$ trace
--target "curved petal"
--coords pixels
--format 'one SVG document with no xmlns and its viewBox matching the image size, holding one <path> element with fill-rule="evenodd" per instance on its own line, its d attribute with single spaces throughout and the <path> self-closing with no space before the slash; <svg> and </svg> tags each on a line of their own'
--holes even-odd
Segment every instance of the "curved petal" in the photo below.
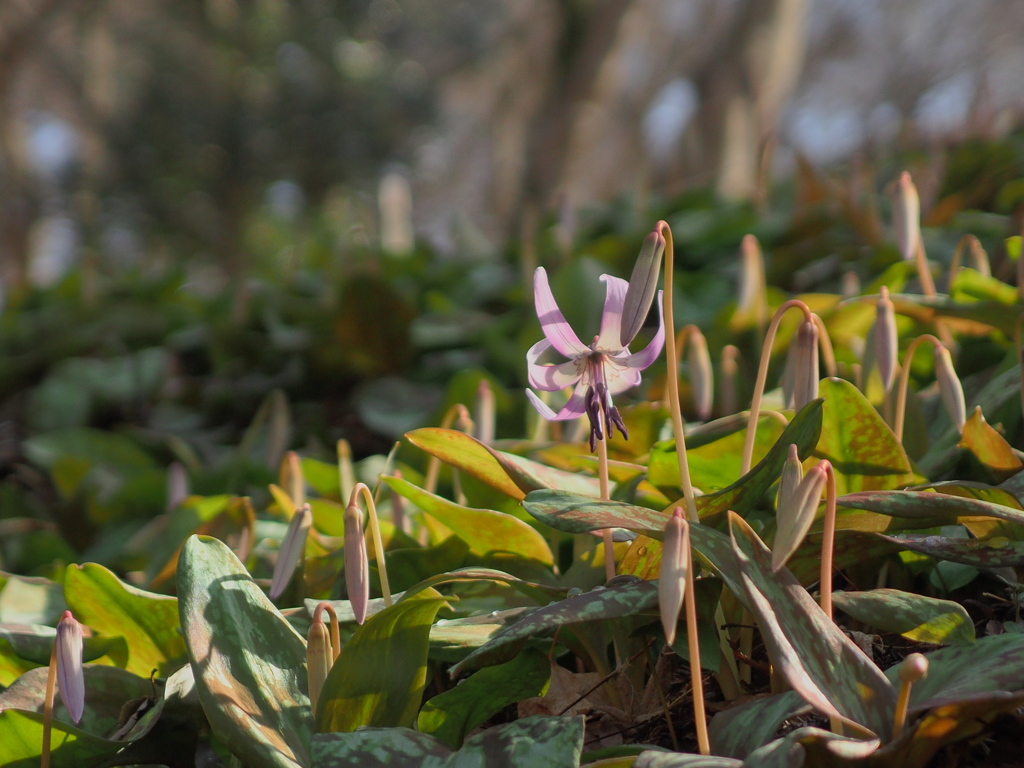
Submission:
<svg viewBox="0 0 1024 768">
<path fill-rule="evenodd" d="M 559 421 L 577 418 L 585 413 L 585 398 L 586 386 L 580 382 L 577 386 L 572 395 L 563 407 L 557 414 L 534 393 L 530 389 L 526 389 L 526 394 L 530 402 L 543 418 L 550 421 L 554 420 Z"/>
<path fill-rule="evenodd" d="M 557 365 L 540 364 L 536 362 L 543 353 L 552 347 L 548 339 L 542 339 L 530 348 L 527 354 L 528 374 L 530 385 L 537 389 L 547 391 L 556 391 L 575 384 L 581 377 L 586 365 L 586 358 L 579 358 Z"/>
<path fill-rule="evenodd" d="M 617 395 L 640 384 L 641 380 L 640 369 L 630 367 L 622 362 L 611 360 L 605 361 L 604 378 L 610 395 Z"/>
<path fill-rule="evenodd" d="M 661 353 L 665 340 L 665 332 L 663 310 L 663 291 L 658 291 L 659 327 L 657 333 L 648 345 L 642 350 L 619 360 L 627 366 L 638 371 L 645 369 L 651 365 Z"/>
<path fill-rule="evenodd" d="M 589 353 L 589 348 L 580 341 L 557 306 L 550 289 L 546 272 L 543 267 L 537 267 L 534 278 L 534 295 L 536 312 L 545 336 L 554 348 L 566 357 L 573 358 Z"/>
<path fill-rule="evenodd" d="M 621 328 L 625 297 L 630 283 L 624 280 L 605 274 L 599 278 L 606 283 L 606 295 L 602 317 L 600 333 L 596 346 L 598 350 L 611 353 L 617 352 L 623 348 L 621 341 Z"/>
</svg>

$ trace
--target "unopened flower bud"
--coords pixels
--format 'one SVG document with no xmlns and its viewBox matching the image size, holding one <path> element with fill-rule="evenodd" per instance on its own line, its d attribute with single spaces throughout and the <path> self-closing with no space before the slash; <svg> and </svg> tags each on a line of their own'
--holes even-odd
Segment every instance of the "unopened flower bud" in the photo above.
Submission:
<svg viewBox="0 0 1024 768">
<path fill-rule="evenodd" d="M 477 389 L 475 408 L 476 417 L 474 437 L 486 445 L 493 443 L 495 432 L 495 396 L 490 383 L 486 378 L 482 378 L 479 383 Z"/>
<path fill-rule="evenodd" d="M 322 608 L 318 605 L 310 625 L 307 636 L 307 657 L 308 691 L 312 710 L 316 712 L 321 690 L 333 663 L 333 656 L 330 637 L 328 628 L 321 618 Z"/>
<path fill-rule="evenodd" d="M 705 336 L 698 329 L 693 328 L 690 336 L 687 358 L 695 408 L 700 421 L 707 421 L 710 417 L 713 405 L 714 383 L 712 364 Z"/>
<path fill-rule="evenodd" d="M 881 296 L 877 305 L 876 318 L 873 330 L 874 353 L 877 366 L 882 379 L 885 392 L 889 392 L 895 379 L 898 357 L 898 340 L 894 306 L 889 296 L 888 289 L 883 285 L 880 290 Z"/>
<path fill-rule="evenodd" d="M 654 230 L 645 238 L 630 278 L 624 301 L 620 330 L 620 342 L 622 347 L 628 346 L 640 331 L 651 307 L 656 293 L 666 241 L 660 231 Z"/>
<path fill-rule="evenodd" d="M 827 479 L 827 475 L 830 465 L 827 461 L 823 461 L 807 472 L 789 499 L 784 499 L 780 496 L 777 512 L 777 531 L 772 550 L 772 567 L 774 571 L 780 570 L 800 545 L 813 522 Z"/>
<path fill-rule="evenodd" d="M 788 451 L 787 458 L 784 464 L 780 479 L 777 496 L 777 508 L 781 508 L 792 504 L 796 497 L 796 494 L 804 475 L 798 452 L 798 447 L 794 444 L 790 444 Z"/>
<path fill-rule="evenodd" d="M 893 226 L 895 236 L 902 258 L 909 261 L 915 258 L 920 238 L 920 202 L 917 190 L 908 172 L 904 171 L 900 176 L 894 191 L 893 204 Z"/>
<path fill-rule="evenodd" d="M 362 624 L 365 620 L 369 598 L 369 565 L 365 537 L 363 531 L 362 512 L 357 504 L 351 503 L 346 509 L 344 517 L 344 566 L 347 591 L 356 622 Z"/>
<path fill-rule="evenodd" d="M 927 674 L 929 666 L 929 661 L 927 657 L 919 653 L 913 653 L 905 657 L 899 668 L 899 676 L 901 681 L 905 683 L 915 683 L 924 678 Z"/>
<path fill-rule="evenodd" d="M 763 254 L 759 243 L 755 235 L 747 234 L 742 241 L 737 306 L 737 313 L 750 316 L 757 325 L 764 324 L 767 313 L 767 290 Z"/>
<path fill-rule="evenodd" d="M 279 474 L 279 486 L 284 489 L 292 500 L 297 510 L 305 503 L 305 483 L 299 456 L 295 451 L 288 451 L 283 458 Z"/>
<path fill-rule="evenodd" d="M 666 640 L 669 645 L 674 643 L 678 618 L 682 608 L 685 594 L 685 583 L 690 562 L 689 528 L 681 508 L 676 507 L 665 529 L 658 588 L 660 616 Z"/>
<path fill-rule="evenodd" d="M 297 567 L 304 557 L 306 540 L 312 521 L 312 513 L 308 504 L 304 504 L 293 516 L 284 539 L 279 550 L 278 557 L 275 566 L 270 592 L 271 599 L 276 600 L 284 591 L 291 579 Z"/>
<path fill-rule="evenodd" d="M 966 408 L 965 399 L 961 383 L 955 371 L 949 350 L 945 346 L 935 348 L 935 371 L 941 397 L 948 414 L 958 431 L 962 431 L 966 418 Z"/>
<path fill-rule="evenodd" d="M 818 346 L 819 332 L 815 322 L 804 320 L 799 326 L 794 344 L 795 344 L 793 376 L 793 407 L 798 411 L 818 396 L 819 371 L 818 360 Z"/>
<path fill-rule="evenodd" d="M 85 701 L 85 684 L 83 666 L 83 638 L 81 624 L 75 619 L 70 611 L 65 611 L 57 627 L 55 643 L 56 669 L 57 684 L 61 698 L 74 723 L 79 723 L 83 717 Z"/>
</svg>

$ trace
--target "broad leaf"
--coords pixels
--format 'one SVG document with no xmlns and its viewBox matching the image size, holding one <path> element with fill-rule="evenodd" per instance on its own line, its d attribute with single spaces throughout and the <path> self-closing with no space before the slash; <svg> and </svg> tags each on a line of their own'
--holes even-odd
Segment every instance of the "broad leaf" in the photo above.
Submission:
<svg viewBox="0 0 1024 768">
<path fill-rule="evenodd" d="M 733 547 L 750 608 L 757 619 L 772 662 L 790 684 L 806 701 L 824 714 L 843 717 L 866 727 L 885 740 L 890 732 L 897 693 L 874 664 L 828 617 L 786 568 L 774 573 L 771 567 L 771 553 L 746 522 L 735 513 L 730 518 Z"/>
<path fill-rule="evenodd" d="M 898 536 L 886 536 L 882 534 L 875 534 L 881 538 L 901 548 L 919 552 L 941 560 L 982 568 L 1009 567 L 1024 566 L 1024 542 L 1011 540 L 1004 537 L 995 537 L 988 539 L 968 539 L 926 535 L 903 534 Z"/>
<path fill-rule="evenodd" d="M 493 488 L 517 500 L 521 500 L 525 494 L 510 477 L 498 461 L 483 444 L 466 434 L 456 430 L 435 428 L 423 428 L 406 433 L 405 437 L 414 445 L 450 465 L 468 473 Z"/>
<path fill-rule="evenodd" d="M 976 641 L 973 623 L 966 610 L 958 603 L 892 589 L 884 588 L 861 592 L 850 592 L 838 591 L 833 593 L 833 601 L 835 606 L 856 620 L 879 630 L 896 633 L 916 642 L 946 645 L 971 645 Z"/>
<path fill-rule="evenodd" d="M 975 456 L 989 471 L 997 482 L 1005 481 L 1024 468 L 1024 464 L 1003 436 L 987 423 L 979 405 L 964 424 L 959 446 L 971 451 Z"/>
<path fill-rule="evenodd" d="M 465 507 L 428 492 L 400 478 L 383 477 L 384 482 L 393 489 L 441 522 L 470 546 L 471 553 L 480 556 L 499 554 L 511 554 L 548 565 L 553 564 L 553 558 L 547 543 L 541 534 L 525 522 L 505 513 Z"/>
<path fill-rule="evenodd" d="M 1015 523 L 1024 523 L 1024 512 L 1018 509 L 980 500 L 944 494 L 921 491 L 871 491 L 840 496 L 837 503 L 843 507 L 867 510 L 896 517 L 915 518 L 946 518 L 948 522 L 956 522 L 957 517 L 991 517 Z"/>
<path fill-rule="evenodd" d="M 461 746 L 467 734 L 504 708 L 527 698 L 543 695 L 550 678 L 550 662 L 545 654 L 528 649 L 509 662 L 480 670 L 447 691 L 428 700 L 418 715 L 417 726 L 419 731 L 432 734 L 454 748 Z"/>
<path fill-rule="evenodd" d="M 436 590 L 428 588 L 391 606 L 369 619 L 350 638 L 332 667 L 323 687 L 317 708 L 316 730 L 348 732 L 360 727 L 412 727 L 419 709 L 426 680 L 428 644 L 431 626 L 438 611 L 446 601 Z"/>
<path fill-rule="evenodd" d="M 145 678 L 156 668 L 160 676 L 166 676 L 184 662 L 185 650 L 178 619 L 178 599 L 145 591 L 121 582 L 111 571 L 95 563 L 71 565 L 65 570 L 64 593 L 68 606 L 78 620 L 105 636 L 111 637 L 122 636 L 127 641 L 129 653 L 125 669 Z"/>
<path fill-rule="evenodd" d="M 793 690 L 781 694 L 760 698 L 718 713 L 713 717 L 709 726 L 709 738 L 713 753 L 743 760 L 747 755 L 770 741 L 787 719 L 810 710 L 810 706 Z"/>
<path fill-rule="evenodd" d="M 312 761 L 315 768 L 350 768 L 355 765 L 364 768 L 445 768 L 452 749 L 430 734 L 416 732 L 408 728 L 365 728 L 347 733 L 317 733 L 312 738 Z"/>
<path fill-rule="evenodd" d="M 829 459 L 836 473 L 837 493 L 842 494 L 870 490 L 886 490 L 900 487 L 912 482 L 913 477 L 907 455 L 889 427 L 864 395 L 850 382 L 836 378 L 827 378 L 819 382 L 819 394 L 824 400 L 821 435 L 813 455 L 820 459 Z"/>
<path fill-rule="evenodd" d="M 180 621 L 200 700 L 215 735 L 248 765 L 271 768 L 293 768 L 310 764 L 308 748 L 312 725 L 307 689 L 304 641 L 277 610 L 228 547 L 217 539 L 193 536 L 185 543 L 179 559 L 178 582 Z"/>
</svg>

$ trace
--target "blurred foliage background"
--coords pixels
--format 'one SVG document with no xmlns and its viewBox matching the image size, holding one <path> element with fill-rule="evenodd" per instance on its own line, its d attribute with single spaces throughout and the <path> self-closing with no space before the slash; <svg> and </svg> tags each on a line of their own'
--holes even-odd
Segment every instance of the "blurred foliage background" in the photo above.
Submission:
<svg viewBox="0 0 1024 768">
<path fill-rule="evenodd" d="M 929 255 L 946 262 L 962 233 L 979 235 L 1001 277 L 1012 275 L 1002 240 L 1020 232 L 1024 184 L 1022 16 L 1002 2 L 789 0 L 485 0 L 437 3 L 424 0 L 5 0 L 0 9 L 0 523 L 37 529 L 4 551 L 4 568 L 28 571 L 61 555 L 61 546 L 94 546 L 97 527 L 123 525 L 125 538 L 106 536 L 101 546 L 113 549 L 165 504 L 167 464 L 185 465 L 197 493 L 264 493 L 285 447 L 328 457 L 338 437 L 350 440 L 358 457 L 384 452 L 407 429 L 436 420 L 446 405 L 472 400 L 480 377 L 490 379 L 498 394 L 499 435 L 523 434 L 523 353 L 540 334 L 530 306 L 529 274 L 543 263 L 574 327 L 594 322 L 603 299 L 600 272 L 628 275 L 642 236 L 659 217 L 673 224 L 678 252 L 677 319 L 702 324 L 716 357 L 725 343 L 739 343 L 743 365 L 756 358 L 754 333 L 737 338 L 718 320 L 735 297 L 739 239 L 752 231 L 766 247 L 770 284 L 792 291 L 839 290 L 844 279 L 867 280 L 899 258 L 887 229 L 886 184 L 909 168 L 921 192 Z M 48 527 L 55 517 L 67 539 Z"/>
</svg>

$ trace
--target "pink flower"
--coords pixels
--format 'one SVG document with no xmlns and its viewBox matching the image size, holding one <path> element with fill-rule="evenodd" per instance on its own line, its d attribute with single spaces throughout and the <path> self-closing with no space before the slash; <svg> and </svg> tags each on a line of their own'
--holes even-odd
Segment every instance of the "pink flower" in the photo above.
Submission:
<svg viewBox="0 0 1024 768">
<path fill-rule="evenodd" d="M 576 386 L 566 405 L 557 414 L 528 389 L 526 393 L 531 403 L 544 418 L 550 420 L 569 420 L 587 414 L 591 425 L 590 444 L 593 451 L 597 440 L 603 439 L 606 428 L 609 438 L 615 426 L 628 438 L 625 426 L 611 398 L 640 383 L 640 372 L 651 365 L 661 352 L 665 336 L 661 299 L 662 291 L 658 292 L 659 328 L 654 338 L 645 349 L 632 355 L 620 339 L 624 302 L 629 285 L 627 281 L 607 275 L 600 278 L 606 285 L 606 297 L 599 334 L 588 347 L 581 342 L 559 309 L 551 292 L 545 270 L 541 267 L 535 271 L 534 290 L 536 310 L 545 338 L 531 347 L 527 354 L 529 381 L 532 387 L 545 391 L 556 391 L 569 386 Z M 567 362 L 555 365 L 537 363 L 539 357 L 551 347 L 568 358 Z"/>
</svg>

